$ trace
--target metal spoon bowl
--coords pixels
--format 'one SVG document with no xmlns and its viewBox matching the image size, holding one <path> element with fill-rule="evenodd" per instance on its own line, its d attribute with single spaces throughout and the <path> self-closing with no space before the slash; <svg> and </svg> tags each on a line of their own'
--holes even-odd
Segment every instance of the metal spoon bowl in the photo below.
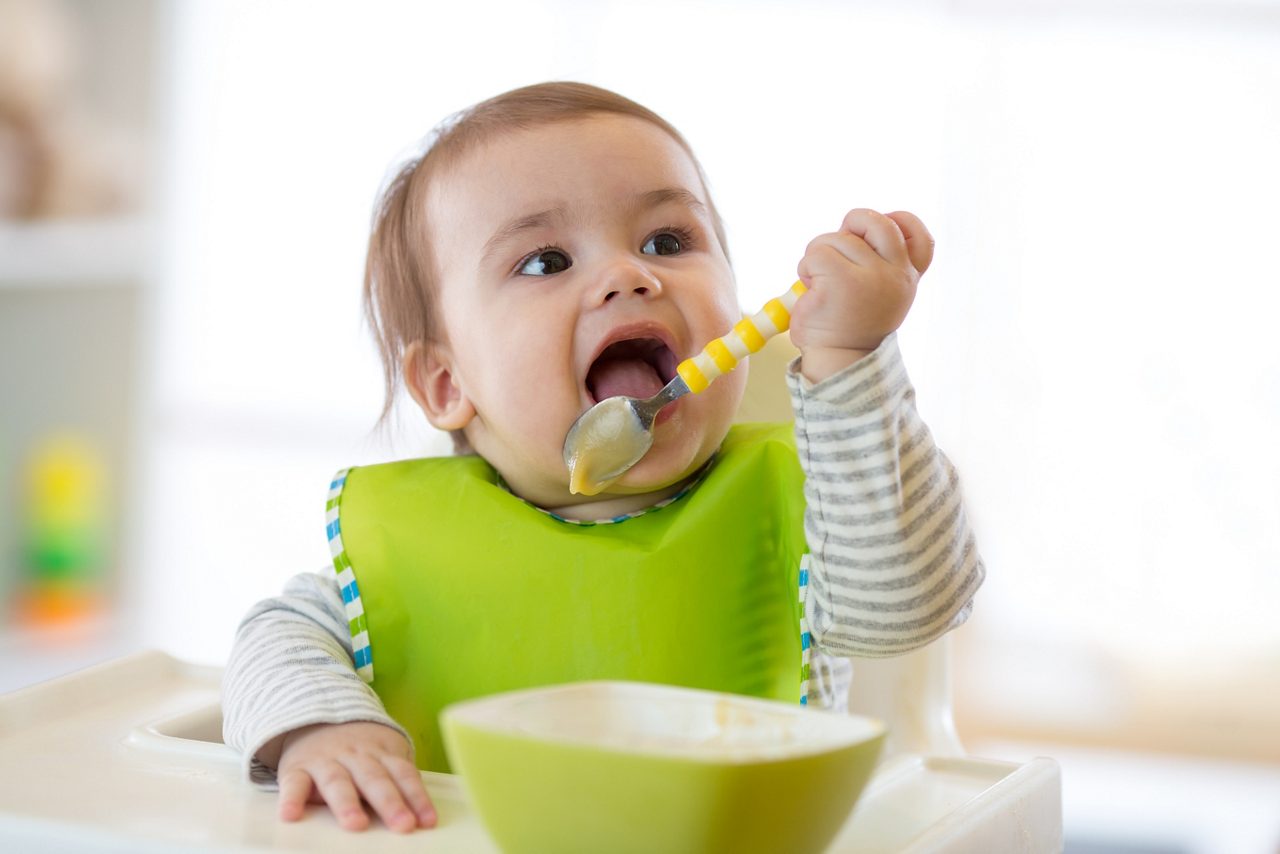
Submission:
<svg viewBox="0 0 1280 854">
<path fill-rule="evenodd" d="M 689 387 L 681 376 L 677 375 L 655 395 L 646 399 L 623 396 L 610 397 L 597 403 L 577 418 L 565 438 L 562 454 L 570 473 L 570 492 L 594 496 L 619 479 L 647 453 L 653 442 L 653 425 L 659 410 L 689 392 Z"/>
</svg>

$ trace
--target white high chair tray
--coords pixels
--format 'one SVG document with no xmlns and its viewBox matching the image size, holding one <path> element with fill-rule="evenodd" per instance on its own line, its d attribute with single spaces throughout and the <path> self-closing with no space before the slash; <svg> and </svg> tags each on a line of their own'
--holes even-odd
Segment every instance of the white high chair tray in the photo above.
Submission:
<svg viewBox="0 0 1280 854">
<path fill-rule="evenodd" d="M 394 834 L 377 823 L 357 837 L 338 828 L 326 810 L 314 806 L 303 821 L 287 825 L 276 818 L 276 795 L 255 789 L 242 778 L 238 757 L 220 741 L 219 669 L 189 665 L 159 652 L 145 652 L 0 697 L 0 850 L 31 852 L 66 851 L 254 851 L 258 850 L 462 852 L 480 854 L 498 851 L 470 810 L 457 777 L 427 772 L 424 779 L 440 815 L 440 827 L 407 835 Z M 1058 768 L 1050 759 L 1021 764 L 974 759 L 896 756 L 877 771 L 830 852 L 1055 851 L 1061 846 Z"/>
</svg>

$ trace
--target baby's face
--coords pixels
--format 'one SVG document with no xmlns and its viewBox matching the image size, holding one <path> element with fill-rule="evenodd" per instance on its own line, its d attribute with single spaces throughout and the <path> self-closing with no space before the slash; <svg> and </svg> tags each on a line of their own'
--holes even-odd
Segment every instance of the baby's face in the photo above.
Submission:
<svg viewBox="0 0 1280 854">
<path fill-rule="evenodd" d="M 494 465 L 517 494 L 544 507 L 559 507 L 588 500 L 568 493 L 568 473 L 561 455 L 565 435 L 577 417 L 600 399 L 620 394 L 647 398 L 674 376 L 676 365 L 741 319 L 732 271 L 713 230 L 705 192 L 692 160 L 672 138 L 655 126 L 631 117 L 601 116 L 503 134 L 470 153 L 434 183 L 427 200 L 439 285 L 438 299 L 454 381 L 476 411 L 465 430 L 474 449 Z M 590 500 L 655 491 L 677 483 L 706 461 L 722 441 L 741 397 L 747 374 L 741 369 L 721 378 L 702 394 L 686 396 L 662 412 L 651 452 L 605 495 Z"/>
</svg>

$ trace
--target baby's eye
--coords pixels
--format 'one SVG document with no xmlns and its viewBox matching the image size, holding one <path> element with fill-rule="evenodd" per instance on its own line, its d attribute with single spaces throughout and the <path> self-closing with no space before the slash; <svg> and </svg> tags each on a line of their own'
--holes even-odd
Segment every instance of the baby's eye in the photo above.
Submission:
<svg viewBox="0 0 1280 854">
<path fill-rule="evenodd" d="M 650 238 L 642 247 L 641 253 L 655 255 L 672 255 L 680 253 L 685 247 L 684 242 L 679 234 L 668 232 L 661 232 Z"/>
<path fill-rule="evenodd" d="M 545 276 L 562 272 L 572 266 L 572 261 L 568 256 L 559 250 L 551 248 L 545 248 L 527 257 L 521 264 L 518 270 L 518 274 L 532 276 Z"/>
</svg>

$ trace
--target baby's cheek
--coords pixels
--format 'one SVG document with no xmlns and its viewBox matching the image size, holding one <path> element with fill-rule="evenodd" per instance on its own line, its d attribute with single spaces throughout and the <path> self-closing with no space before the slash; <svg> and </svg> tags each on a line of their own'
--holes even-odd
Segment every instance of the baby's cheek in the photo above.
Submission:
<svg viewBox="0 0 1280 854">
<path fill-rule="evenodd" d="M 733 418 L 744 394 L 749 373 L 749 362 L 741 362 L 731 373 L 721 375 L 703 395 L 708 398 L 709 415 L 726 423 Z"/>
</svg>

